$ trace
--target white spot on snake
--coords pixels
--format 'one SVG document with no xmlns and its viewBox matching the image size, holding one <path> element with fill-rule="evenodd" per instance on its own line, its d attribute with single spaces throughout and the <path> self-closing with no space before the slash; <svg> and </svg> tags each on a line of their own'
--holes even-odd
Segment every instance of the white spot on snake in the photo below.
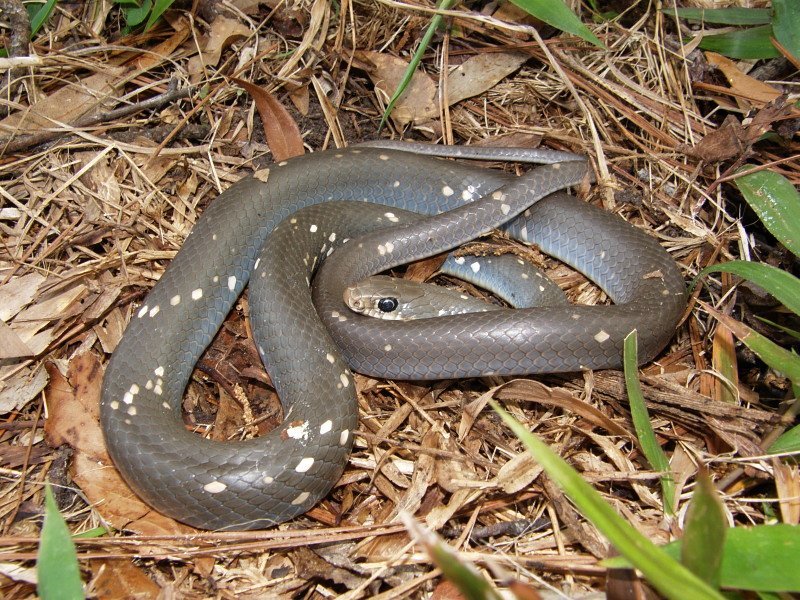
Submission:
<svg viewBox="0 0 800 600">
<path fill-rule="evenodd" d="M 606 251 L 602 251 L 600 256 L 601 260 L 605 258 L 606 254 Z"/>
<path fill-rule="evenodd" d="M 571 316 L 572 319 L 577 320 L 581 317 L 580 316 L 578 313 L 573 313 Z"/>
<path fill-rule="evenodd" d="M 465 257 L 461 256 L 462 257 L 456 257 L 454 260 L 455 263 L 461 265 L 463 265 L 465 262 Z"/>
<path fill-rule="evenodd" d="M 349 436 L 349 431 L 348 429 L 344 429 L 341 433 L 339 443 L 343 446 L 347 443 Z"/>
<path fill-rule="evenodd" d="M 137 410 L 135 406 L 130 406 L 127 411 L 127 414 L 131 415 L 129 416 L 134 416 L 137 414 Z"/>
<path fill-rule="evenodd" d="M 260 257 L 255 261 L 254 266 L 254 270 L 257 270 L 259 266 L 260 262 Z"/>
<path fill-rule="evenodd" d="M 352 152 L 350 153 L 355 154 L 361 154 L 362 152 L 363 151 L 356 149 L 354 149 L 350 151 Z"/>
<path fill-rule="evenodd" d="M 295 224 L 297 223 L 297 219 L 296 217 L 292 217 L 289 222 L 291 223 L 289 224 Z"/>
<path fill-rule="evenodd" d="M 126 392 L 123 397 L 123 402 L 127 404 L 131 404 L 133 401 L 133 396 L 130 392 Z"/>
<path fill-rule="evenodd" d="M 383 215 L 391 222 L 396 223 L 400 220 L 399 219 L 394 213 L 390 212 L 387 212 Z"/>
<path fill-rule="evenodd" d="M 281 166 L 286 166 L 288 163 L 288 161 L 282 161 L 278 163 L 278 166 L 283 167 Z"/>
<path fill-rule="evenodd" d="M 333 318 L 335 319 L 339 317 L 340 315 L 341 314 L 337 311 L 332 311 L 331 314 L 331 318 Z"/>
<path fill-rule="evenodd" d="M 520 237 L 524 242 L 528 242 L 529 240 L 529 236 L 527 228 L 523 228 L 520 233 Z"/>
<path fill-rule="evenodd" d="M 286 429 L 286 434 L 290 437 L 297 440 L 304 439 L 308 440 L 308 422 L 304 421 L 302 424 L 290 427 Z"/>
<path fill-rule="evenodd" d="M 259 346 L 258 348 L 259 352 L 262 356 L 265 354 L 263 347 Z"/>
<path fill-rule="evenodd" d="M 530 209 L 526 209 L 523 213 L 523 216 L 526 217 L 530 217 L 531 212 Z"/>
<path fill-rule="evenodd" d="M 215 241 L 217 240 L 217 234 L 212 234 L 212 240 Z"/>
<path fill-rule="evenodd" d="M 227 485 L 219 481 L 214 481 L 209 483 L 204 486 L 204 490 L 211 494 L 215 494 L 219 493 L 223 491 L 227 488 Z"/>
<path fill-rule="evenodd" d="M 161 384 L 157 384 L 154 388 L 153 390 L 154 394 L 161 396 L 163 392 Z"/>
<path fill-rule="evenodd" d="M 395 180 L 392 185 L 393 185 L 394 188 L 396 188 L 400 186 L 400 182 L 399 180 Z"/>
<path fill-rule="evenodd" d="M 511 209 L 511 208 L 508 204 L 504 203 L 502 204 L 501 205 L 501 211 L 504 215 L 508 215 Z"/>
<path fill-rule="evenodd" d="M 227 281 L 228 289 L 232 291 L 234 290 L 236 286 L 237 280 L 235 276 L 229 276 Z"/>
<path fill-rule="evenodd" d="M 438 316 L 442 316 L 446 314 L 447 313 L 447 309 L 440 309 L 438 312 Z"/>
<path fill-rule="evenodd" d="M 158 377 L 163 377 L 165 371 L 163 366 L 159 366 L 154 370 L 154 374 Z"/>
<path fill-rule="evenodd" d="M 219 276 L 214 276 L 212 280 L 215 284 L 216 283 L 219 281 Z"/>
<path fill-rule="evenodd" d="M 388 155 L 382 154 L 380 156 L 379 154 L 379 159 L 384 161 L 388 161 L 390 158 Z"/>
<path fill-rule="evenodd" d="M 162 405 L 162 407 L 168 410 L 171 410 L 171 407 L 169 403 L 167 402 L 163 402 Z"/>
<path fill-rule="evenodd" d="M 470 266 L 471 270 L 475 273 L 478 273 L 480 270 L 480 263 L 476 261 L 477 262 L 473 262 Z"/>
<path fill-rule="evenodd" d="M 274 482 L 274 478 L 268 475 L 263 477 L 263 482 L 267 484 L 270 484 Z"/>
<path fill-rule="evenodd" d="M 341 314 L 338 318 L 338 321 L 341 322 L 345 322 L 348 320 L 346 316 L 342 315 Z"/>
<path fill-rule="evenodd" d="M 521 259 L 517 258 L 519 259 L 515 259 L 517 260 L 518 264 L 523 265 L 526 263 Z"/>
<path fill-rule="evenodd" d="M 545 287 L 540 285 L 539 287 L 538 285 L 540 293 L 545 291 Z"/>
<path fill-rule="evenodd" d="M 177 294 L 171 298 L 170 301 L 170 305 L 175 306 L 181 303 L 181 298 L 180 294 Z"/>
<path fill-rule="evenodd" d="M 336 239 L 336 233 L 334 232 L 335 233 L 331 233 L 328 239 L 330 242 L 334 242 Z"/>
<path fill-rule="evenodd" d="M 333 252 L 335 248 L 332 245 L 328 250 L 326 254 L 326 256 L 330 256 Z"/>
<path fill-rule="evenodd" d="M 159 305 L 155 305 L 149 312 L 149 315 L 151 318 L 155 316 L 160 311 L 160 307 Z"/>
<path fill-rule="evenodd" d="M 529 279 L 529 275 L 526 273 L 521 273 L 521 278 L 526 280 Z M 540 285 L 540 290 L 544 290 L 543 289 Z"/>
<path fill-rule="evenodd" d="M 320 427 L 320 434 L 323 435 L 329 433 L 331 430 L 333 425 L 331 420 L 326 420 Z"/>
<path fill-rule="evenodd" d="M 348 378 L 346 373 L 342 373 L 340 376 L 340 380 L 342 384 L 345 388 L 349 386 L 349 378 Z"/>
<path fill-rule="evenodd" d="M 300 494 L 290 503 L 293 505 L 298 505 L 302 504 L 310 497 L 310 493 L 308 492 L 304 492 Z"/>
<path fill-rule="evenodd" d="M 497 190 L 492 193 L 492 199 L 499 201 L 501 201 L 505 199 L 505 195 L 501 190 Z"/>
<path fill-rule="evenodd" d="M 472 198 L 472 193 L 467 189 L 466 189 L 462 191 L 461 196 L 464 201 L 470 201 Z"/>
<path fill-rule="evenodd" d="M 442 189 L 442 194 L 447 197 L 451 196 L 454 194 L 454 190 L 448 186 L 446 184 Z"/>
<path fill-rule="evenodd" d="M 200 288 L 196 288 L 198 289 L 193 290 L 191 294 L 192 299 L 196 301 L 203 297 L 203 290 Z"/>
<path fill-rule="evenodd" d="M 137 314 L 137 318 L 141 318 L 148 312 L 149 308 L 147 305 L 142 306 Z"/>
<path fill-rule="evenodd" d="M 665 288 L 666 289 L 663 289 L 661 293 L 663 296 L 667 296 L 671 294 L 670 293 L 669 290 Z"/>
<path fill-rule="evenodd" d="M 393 252 L 394 248 L 394 246 L 392 242 L 387 242 L 386 245 L 386 251 L 389 253 Z"/>
<path fill-rule="evenodd" d="M 131 425 L 131 420 L 127 418 L 125 418 L 123 422 L 127 425 Z"/>
<path fill-rule="evenodd" d="M 606 341 L 610 338 L 610 335 L 606 332 L 604 330 L 600 330 L 594 337 L 594 338 L 597 342 L 602 343 Z"/>
<path fill-rule="evenodd" d="M 109 407 L 113 410 L 117 410 L 119 407 L 119 402 L 116 401 L 116 400 L 109 402 Z"/>
<path fill-rule="evenodd" d="M 311 233 L 315 233 L 318 229 L 317 225 L 316 224 L 312 224 L 309 229 L 309 230 Z"/>
<path fill-rule="evenodd" d="M 343 158 L 344 155 L 342 154 L 334 154 L 335 158 Z"/>
<path fill-rule="evenodd" d="M 136 384 L 132 384 L 129 389 L 130 393 L 134 395 L 138 394 L 140 391 L 140 389 L 138 385 Z"/>
<path fill-rule="evenodd" d="M 386 247 L 383 245 L 378 245 L 377 249 L 380 256 L 381 255 L 382 256 L 386 254 Z"/>
<path fill-rule="evenodd" d="M 389 352 L 393 349 L 392 348 L 391 344 L 386 344 L 384 347 L 384 351 Z"/>
<path fill-rule="evenodd" d="M 314 463 L 314 458 L 310 457 L 305 457 L 299 462 L 295 468 L 295 471 L 299 473 L 304 473 L 308 471 L 312 467 Z"/>
<path fill-rule="evenodd" d="M 333 364 L 335 361 L 335 359 L 333 355 L 329 353 L 326 354 L 326 359 L 329 363 Z"/>
<path fill-rule="evenodd" d="M 464 300 L 468 300 L 469 298 L 469 296 L 464 294 L 460 294 L 460 298 Z"/>
</svg>

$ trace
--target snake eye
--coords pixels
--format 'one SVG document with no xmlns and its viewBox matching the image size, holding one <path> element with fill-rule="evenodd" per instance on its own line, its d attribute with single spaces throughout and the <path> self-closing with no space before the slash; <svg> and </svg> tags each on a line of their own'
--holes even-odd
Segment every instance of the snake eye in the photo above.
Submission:
<svg viewBox="0 0 800 600">
<path fill-rule="evenodd" d="M 397 309 L 399 303 L 397 299 L 393 297 L 384 297 L 377 302 L 377 306 L 380 311 L 386 313 L 392 312 Z"/>
</svg>

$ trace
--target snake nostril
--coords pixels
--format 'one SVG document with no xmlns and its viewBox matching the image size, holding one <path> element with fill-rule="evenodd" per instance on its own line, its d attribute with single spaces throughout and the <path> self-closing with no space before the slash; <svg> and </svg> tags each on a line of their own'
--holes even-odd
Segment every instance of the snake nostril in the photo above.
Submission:
<svg viewBox="0 0 800 600">
<path fill-rule="evenodd" d="M 377 305 L 378 309 L 382 312 L 387 313 L 392 312 L 396 310 L 399 304 L 397 298 L 391 297 L 385 297 L 378 300 Z"/>
</svg>

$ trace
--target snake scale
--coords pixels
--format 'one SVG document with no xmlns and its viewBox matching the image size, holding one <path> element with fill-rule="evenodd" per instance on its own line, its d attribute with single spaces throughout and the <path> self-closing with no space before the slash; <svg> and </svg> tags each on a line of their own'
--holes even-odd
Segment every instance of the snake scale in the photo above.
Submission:
<svg viewBox="0 0 800 600">
<path fill-rule="evenodd" d="M 671 337 L 685 303 L 685 286 L 675 263 L 655 241 L 618 218 L 557 193 L 525 210 L 525 205 L 579 181 L 586 169 L 568 153 L 381 144 L 326 151 L 281 162 L 233 185 L 211 203 L 156 286 L 137 309 L 106 369 L 101 400 L 101 421 L 109 452 L 119 471 L 142 499 L 162 513 L 194 526 L 209 529 L 251 529 L 268 527 L 303 513 L 326 495 L 343 471 L 351 449 L 358 413 L 351 369 L 379 376 L 419 379 L 619 367 L 621 340 L 634 326 L 639 330 L 641 359 L 651 360 Z M 593 278 L 617 304 L 611 307 L 565 307 L 549 325 L 539 309 L 509 310 L 407 322 L 387 322 L 346 312 L 342 299 L 343 286 L 432 250 L 431 239 L 454 246 L 523 211 L 503 228 L 515 238 L 535 244 Z M 180 414 L 182 394 L 195 364 L 249 280 L 253 336 L 284 406 L 285 421 L 273 431 L 254 439 L 232 442 L 207 441 L 186 430 Z M 428 154 L 557 163 L 538 167 L 521 177 L 435 158 Z M 312 306 L 310 286 L 315 269 L 333 250 L 351 255 L 332 263 L 325 281 L 315 284 L 319 313 L 331 328 L 333 340 Z M 470 207 L 461 207 L 483 195 L 488 200 Z M 456 234 L 444 242 L 440 226 Z M 359 346 L 365 333 L 371 345 Z M 426 335 L 424 321 L 435 328 Z M 433 216 L 422 219 L 405 211 Z"/>
</svg>

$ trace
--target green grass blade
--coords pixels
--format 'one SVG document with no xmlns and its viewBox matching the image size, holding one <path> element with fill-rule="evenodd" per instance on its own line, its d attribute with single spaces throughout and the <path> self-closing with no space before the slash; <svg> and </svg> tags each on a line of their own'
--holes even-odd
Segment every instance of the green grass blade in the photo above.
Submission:
<svg viewBox="0 0 800 600">
<path fill-rule="evenodd" d="M 774 12 L 773 29 L 776 40 L 789 52 L 797 59 L 800 59 L 800 6 L 796 0 L 773 0 L 772 5 Z"/>
<path fill-rule="evenodd" d="M 29 4 L 28 9 L 30 18 L 31 32 L 32 37 L 39 31 L 51 14 L 56 4 L 56 0 L 49 0 L 37 7 Z"/>
<path fill-rule="evenodd" d="M 378 133 L 382 130 L 395 105 L 410 83 L 417 68 L 424 54 L 427 49 L 434 34 L 441 24 L 443 19 L 442 15 L 436 13 L 431 20 L 426 31 L 404 73 L 400 83 L 390 99 L 383 114 L 378 129 Z M 436 7 L 441 10 L 448 10 L 455 2 L 455 0 L 440 0 Z"/>
<path fill-rule="evenodd" d="M 66 524 L 59 512 L 49 484 L 45 488 L 45 512 L 37 560 L 38 583 L 37 591 L 42 600 L 74 600 L 83 599 L 84 595 L 75 547 Z"/>
<path fill-rule="evenodd" d="M 772 13 L 771 9 L 735 8 L 705 9 L 699 8 L 680 8 L 676 9 L 666 8 L 661 11 L 667 15 L 691 21 L 695 21 L 713 24 L 741 26 L 751 25 L 768 25 L 772 19 Z"/>
<path fill-rule="evenodd" d="M 148 31 L 168 8 L 174 3 L 174 0 L 155 0 L 153 4 L 153 9 L 144 28 L 144 31 Z"/>
<path fill-rule="evenodd" d="M 698 476 L 692 499 L 686 516 L 680 562 L 712 587 L 719 588 L 725 536 L 728 529 L 723 505 L 706 471 L 702 469 Z"/>
<path fill-rule="evenodd" d="M 662 496 L 665 514 L 672 514 L 675 506 L 675 486 L 674 479 L 671 474 L 668 458 L 659 445 L 652 427 L 648 411 L 641 391 L 641 387 L 638 378 L 638 337 L 635 329 L 624 339 L 624 357 L 623 361 L 625 381 L 634 427 L 641 447 L 645 457 L 653 470 L 663 473 L 661 478 Z"/>
<path fill-rule="evenodd" d="M 748 261 L 741 261 L 737 260 L 710 266 L 703 269 L 698 275 L 696 279 L 713 272 L 726 272 L 736 275 L 754 283 L 761 287 L 773 296 L 782 304 L 796 314 L 800 315 L 800 279 L 785 271 L 767 264 Z"/>
<path fill-rule="evenodd" d="M 492 586 L 489 581 L 470 564 L 463 561 L 458 555 L 456 551 L 446 544 L 434 533 L 415 521 L 411 515 L 401 511 L 400 516 L 406 528 L 417 543 L 423 546 L 433 562 L 442 572 L 445 577 L 456 586 L 465 600 L 501 600 L 501 597 Z"/>
<path fill-rule="evenodd" d="M 721 595 L 637 531 L 626 521 L 570 466 L 498 405 L 496 401 L 490 401 L 492 406 L 550 477 L 565 493 L 581 512 L 599 531 L 605 535 L 618 551 L 631 562 L 665 598 L 678 600 L 723 599 Z"/>
<path fill-rule="evenodd" d="M 151 0 L 145 0 L 138 6 L 134 5 L 123 7 L 123 11 L 125 18 L 126 28 L 131 29 L 139 25 L 144 22 L 151 10 L 152 6 Z"/>
<path fill-rule="evenodd" d="M 745 199 L 759 217 L 765 226 L 783 245 L 797 256 L 800 256 L 800 193 L 788 179 L 778 173 L 767 170 L 761 170 L 738 177 L 735 182 Z M 745 167 L 737 173 L 745 173 L 752 167 Z"/>
<path fill-rule="evenodd" d="M 783 332 L 799 341 L 800 341 L 800 331 L 793 329 L 781 324 L 775 322 L 769 319 L 763 317 L 759 315 L 754 315 L 758 320 L 770 326 Z"/>
<path fill-rule="evenodd" d="M 747 28 L 721 34 L 704 36 L 699 45 L 701 49 L 712 51 L 734 59 L 756 59 L 775 58 L 781 56 L 770 40 L 773 34 L 771 25 Z"/>
<path fill-rule="evenodd" d="M 800 425 L 798 425 L 785 432 L 775 440 L 775 442 L 768 448 L 767 452 L 771 454 L 800 453 Z"/>
<path fill-rule="evenodd" d="M 714 309 L 705 303 L 698 301 L 701 306 L 732 331 L 734 335 L 752 350 L 771 368 L 783 374 L 796 385 L 800 384 L 800 357 L 785 349 L 738 321 Z"/>
<path fill-rule="evenodd" d="M 512 3 L 538 19 L 560 30 L 577 36 L 601 48 L 605 48 L 601 41 L 581 21 L 562 0 L 511 0 Z"/>
<path fill-rule="evenodd" d="M 797 567 L 797 558 L 800 554 L 800 526 L 784 524 L 729 528 L 725 537 L 720 577 L 720 586 L 730 589 L 756 591 L 762 593 L 775 592 L 800 592 L 800 571 Z M 615 557 L 601 561 L 604 567 L 611 568 L 631 568 L 634 564 L 623 557 Z M 679 540 L 661 548 L 674 559 L 681 555 L 683 543 Z"/>
</svg>

